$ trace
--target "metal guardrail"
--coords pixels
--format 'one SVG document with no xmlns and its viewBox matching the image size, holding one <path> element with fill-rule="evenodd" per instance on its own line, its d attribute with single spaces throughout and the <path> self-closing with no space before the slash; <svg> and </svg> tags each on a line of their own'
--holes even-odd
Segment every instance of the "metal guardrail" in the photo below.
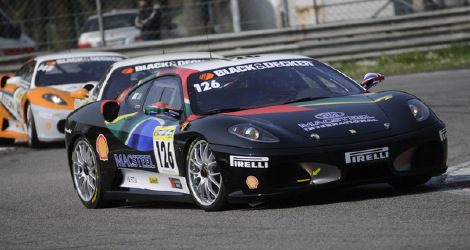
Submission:
<svg viewBox="0 0 470 250">
<path fill-rule="evenodd" d="M 217 34 L 212 35 L 144 42 L 123 46 L 90 49 L 86 51 L 112 51 L 121 53 L 131 57 L 153 54 L 193 51 L 206 51 L 210 50 L 226 56 L 267 53 L 292 53 L 305 55 L 329 61 L 354 59 L 378 56 L 384 54 L 449 45 L 453 43 L 470 42 L 470 7 L 462 7 L 460 8 L 401 16 L 359 21 L 331 23 L 304 27 L 295 27 L 278 29 L 249 31 L 237 33 Z M 28 59 L 40 53 L 0 58 L 0 72 L 13 72 Z"/>
</svg>

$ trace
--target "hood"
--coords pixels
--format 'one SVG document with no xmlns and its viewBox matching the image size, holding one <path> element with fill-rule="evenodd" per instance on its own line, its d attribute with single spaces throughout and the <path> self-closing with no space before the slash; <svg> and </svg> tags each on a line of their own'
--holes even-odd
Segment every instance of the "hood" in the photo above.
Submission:
<svg viewBox="0 0 470 250">
<path fill-rule="evenodd" d="M 54 85 L 54 87 L 50 86 L 46 87 L 37 87 L 29 90 L 25 95 L 22 102 L 28 101 L 32 104 L 41 106 L 46 108 L 55 109 L 65 109 L 74 110 L 74 98 L 71 97 L 69 92 L 67 91 L 60 90 L 60 85 Z M 48 101 L 47 95 L 55 95 L 61 98 L 65 103 L 61 104 L 55 104 L 49 100 Z M 61 85 L 63 86 L 73 85 L 72 83 L 67 85 Z M 76 85 L 81 87 L 81 84 Z"/>
<path fill-rule="evenodd" d="M 372 98 L 366 95 L 358 95 L 333 98 L 327 98 L 319 100 L 257 109 L 238 112 L 231 114 L 260 122 L 263 127 L 269 126 L 274 129 L 278 129 L 292 132 L 306 138 L 312 138 L 312 136 L 317 136 L 322 139 L 328 139 L 356 135 L 362 135 L 380 132 L 390 129 L 391 125 L 389 119 L 378 103 L 388 101 L 393 96 L 381 96 Z"/>
</svg>

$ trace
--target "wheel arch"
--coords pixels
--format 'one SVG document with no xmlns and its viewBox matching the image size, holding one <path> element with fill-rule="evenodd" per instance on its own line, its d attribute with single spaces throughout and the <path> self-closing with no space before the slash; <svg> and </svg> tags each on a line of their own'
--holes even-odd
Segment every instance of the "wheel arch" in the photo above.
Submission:
<svg viewBox="0 0 470 250">
<path fill-rule="evenodd" d="M 22 108 L 22 114 L 21 112 L 22 116 L 23 122 L 25 125 L 27 122 L 27 110 L 28 108 L 31 104 L 29 99 L 27 98 L 26 97 L 24 101 L 23 99 Z"/>
<path fill-rule="evenodd" d="M 68 144 L 66 148 L 66 152 L 68 161 L 70 175 L 73 181 L 73 156 L 74 146 L 77 140 L 81 137 L 86 137 L 82 134 L 80 133 L 76 133 L 71 136 Z M 73 187 L 76 188 L 74 184 L 72 183 Z"/>
<path fill-rule="evenodd" d="M 186 143 L 185 143 L 182 151 L 183 161 L 182 160 L 183 166 L 181 167 L 182 171 L 181 175 L 186 177 L 186 173 L 187 169 L 186 169 L 188 157 L 189 150 L 192 144 L 196 139 L 201 138 L 207 141 L 207 140 L 203 135 L 198 133 L 193 133 L 195 134 L 190 135 L 186 141 Z"/>
</svg>

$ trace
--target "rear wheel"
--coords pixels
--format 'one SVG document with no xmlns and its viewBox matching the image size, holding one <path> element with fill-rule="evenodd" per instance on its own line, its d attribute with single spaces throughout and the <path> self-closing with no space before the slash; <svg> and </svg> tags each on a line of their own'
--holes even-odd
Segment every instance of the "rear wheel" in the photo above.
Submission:
<svg viewBox="0 0 470 250">
<path fill-rule="evenodd" d="M 28 145 L 32 148 L 37 148 L 41 146 L 41 144 L 37 136 L 37 134 L 35 126 L 34 118 L 32 112 L 30 104 L 27 109 L 27 129 L 28 141 Z"/>
<path fill-rule="evenodd" d="M 226 193 L 221 172 L 207 141 L 199 138 L 192 143 L 188 152 L 187 163 L 187 179 L 189 188 L 194 200 L 199 207 L 207 211 L 214 211 L 223 209 L 226 205 Z"/>
<path fill-rule="evenodd" d="M 417 186 L 424 184 L 430 180 L 431 178 L 431 176 L 408 176 L 404 177 L 400 177 L 392 180 L 388 182 L 388 184 L 396 188 L 407 188 Z"/>
<path fill-rule="evenodd" d="M 118 205 L 123 203 L 125 201 L 114 201 L 106 200 L 103 196 L 103 189 L 101 183 L 101 176 L 99 164 L 98 165 L 96 155 L 91 145 L 85 137 L 81 137 L 75 142 L 73 151 L 72 159 L 73 181 L 79 197 L 84 205 L 88 208 L 98 208 Z"/>
</svg>

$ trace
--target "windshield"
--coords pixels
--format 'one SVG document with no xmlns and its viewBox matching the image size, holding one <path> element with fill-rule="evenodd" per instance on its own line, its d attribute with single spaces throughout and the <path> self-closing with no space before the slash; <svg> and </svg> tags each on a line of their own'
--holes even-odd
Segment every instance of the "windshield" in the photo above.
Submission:
<svg viewBox="0 0 470 250">
<path fill-rule="evenodd" d="M 135 26 L 135 21 L 136 13 L 127 13 L 125 14 L 118 14 L 114 15 L 106 16 L 103 17 L 103 21 L 104 29 L 106 30 L 125 27 L 131 27 Z M 94 18 L 87 21 L 84 27 L 83 32 L 87 32 L 98 31 L 99 27 L 98 18 Z"/>
<path fill-rule="evenodd" d="M 61 84 L 78 83 L 84 83 L 90 81 L 98 81 L 112 64 L 125 58 L 117 56 L 90 56 L 88 57 L 73 57 L 42 62 L 37 69 L 36 81 L 36 86 L 45 86 Z"/>
<path fill-rule="evenodd" d="M 197 115 L 232 111 L 290 103 L 298 101 L 340 96 L 363 93 L 366 91 L 352 80 L 334 69 L 315 60 L 282 60 L 241 65 L 213 70 L 192 74 L 188 79 L 188 91 L 192 110 Z"/>
<path fill-rule="evenodd" d="M 98 96 L 101 88 L 105 88 L 104 89 L 100 100 L 111 99 L 119 95 L 123 91 L 133 84 L 146 77 L 152 74 L 155 74 L 159 72 L 164 69 L 175 66 L 179 66 L 203 61 L 207 60 L 207 58 L 203 58 L 199 59 L 177 60 L 169 61 L 165 61 L 132 65 L 116 68 L 111 74 L 107 82 L 104 76 L 100 82 L 94 90 L 93 95 Z"/>
</svg>

